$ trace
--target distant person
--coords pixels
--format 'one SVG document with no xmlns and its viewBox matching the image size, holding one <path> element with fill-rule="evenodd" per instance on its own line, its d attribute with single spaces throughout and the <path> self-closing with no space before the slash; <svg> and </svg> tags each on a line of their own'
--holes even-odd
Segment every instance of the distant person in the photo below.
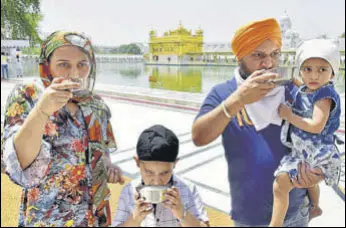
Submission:
<svg viewBox="0 0 346 228">
<path fill-rule="evenodd" d="M 1 55 L 1 74 L 2 72 L 1 78 L 4 79 L 8 79 L 9 77 L 8 59 L 8 58 L 4 52 L 2 52 Z"/>
<path fill-rule="evenodd" d="M 333 81 L 338 74 L 340 66 L 340 53 L 336 45 L 331 40 L 311 40 L 305 42 L 297 51 L 298 68 L 304 83 L 299 89 L 294 99 L 292 107 L 282 104 L 279 109 L 280 115 L 287 122 L 282 132 L 282 140 L 285 145 L 292 149 L 291 153 L 285 156 L 275 174 L 276 178 L 274 186 L 274 201 L 272 221 L 270 227 L 279 227 L 283 225 L 289 202 L 289 194 L 294 188 L 293 181 L 298 181 L 298 173 L 299 165 L 303 162 L 308 163 L 311 168 L 318 169 L 322 172 L 327 185 L 332 187 L 338 184 L 341 170 L 341 157 L 334 143 L 335 139 L 334 135 L 340 126 L 341 108 L 341 100 L 336 90 Z M 310 213 L 310 219 L 317 217 L 323 214 L 319 204 L 320 190 L 318 184 L 308 189 L 312 207 Z"/>
<path fill-rule="evenodd" d="M 19 54 L 18 56 L 17 54 L 16 59 L 16 68 L 17 78 L 22 78 L 23 76 L 23 69 L 22 62 Z"/>
</svg>

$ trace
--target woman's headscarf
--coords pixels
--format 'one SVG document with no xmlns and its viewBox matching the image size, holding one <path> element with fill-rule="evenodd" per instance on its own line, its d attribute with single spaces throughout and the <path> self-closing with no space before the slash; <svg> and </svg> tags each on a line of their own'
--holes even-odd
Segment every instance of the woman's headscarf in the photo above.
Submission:
<svg viewBox="0 0 346 228">
<path fill-rule="evenodd" d="M 83 51 L 88 56 L 90 64 L 90 72 L 87 81 L 87 89 L 90 93 L 86 96 L 88 96 L 93 92 L 95 84 L 96 78 L 96 63 L 95 54 L 92 46 L 91 41 L 86 35 L 80 33 L 74 32 L 67 32 L 57 31 L 50 35 L 42 45 L 39 66 L 39 70 L 41 79 L 45 87 L 49 87 L 54 79 L 50 72 L 49 65 L 49 60 L 55 50 L 63 46 L 72 46 L 77 47 Z M 78 102 L 78 100 L 82 99 L 79 95 L 72 98 Z M 84 93 L 83 98 L 87 95 Z"/>
<path fill-rule="evenodd" d="M 93 207 L 100 220 L 100 226 L 108 226 L 111 224 L 110 207 L 108 199 L 110 192 L 107 186 L 107 169 L 104 168 L 103 154 L 108 153 L 112 150 L 116 149 L 116 144 L 111 124 L 110 123 L 111 114 L 107 105 L 103 102 L 102 98 L 92 93 L 95 84 L 96 68 L 95 54 L 90 41 L 85 35 L 77 33 L 67 32 L 56 32 L 49 36 L 42 46 L 39 68 L 40 68 L 40 75 L 45 87 L 50 86 L 53 80 L 49 67 L 49 59 L 56 49 L 63 46 L 74 46 L 79 48 L 89 56 L 91 69 L 88 79 L 88 87 L 89 92 L 82 95 L 74 96 L 72 100 L 79 106 L 86 124 L 89 139 L 88 146 L 86 153 L 86 163 L 91 165 L 92 173 L 92 185 L 90 191 L 94 202 Z M 58 118 L 58 112 L 53 115 Z"/>
</svg>

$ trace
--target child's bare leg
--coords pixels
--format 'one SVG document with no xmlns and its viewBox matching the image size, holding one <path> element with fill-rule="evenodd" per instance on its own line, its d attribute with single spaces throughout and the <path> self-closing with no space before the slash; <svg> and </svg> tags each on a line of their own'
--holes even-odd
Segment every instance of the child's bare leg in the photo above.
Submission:
<svg viewBox="0 0 346 228">
<path fill-rule="evenodd" d="M 308 189 L 309 198 L 310 198 L 312 204 L 312 208 L 310 211 L 310 220 L 311 220 L 322 215 L 323 212 L 319 205 L 320 194 L 320 190 L 319 185 L 317 185 L 313 187 Z"/>
<path fill-rule="evenodd" d="M 273 213 L 272 220 L 270 224 L 270 227 L 282 227 L 284 223 L 289 204 L 289 194 L 290 192 L 294 187 L 288 174 L 286 173 L 279 175 L 276 179 L 273 188 L 274 198 Z"/>
</svg>

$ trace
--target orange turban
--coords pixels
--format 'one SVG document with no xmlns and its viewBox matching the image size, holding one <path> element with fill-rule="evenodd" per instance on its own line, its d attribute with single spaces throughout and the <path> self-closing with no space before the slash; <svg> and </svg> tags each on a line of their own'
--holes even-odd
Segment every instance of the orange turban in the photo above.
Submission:
<svg viewBox="0 0 346 228">
<path fill-rule="evenodd" d="M 237 30 L 234 37 L 232 41 L 232 48 L 233 52 L 237 57 L 238 60 L 240 60 L 253 51 L 265 41 L 267 40 L 271 40 L 277 43 L 281 49 L 282 45 L 282 35 L 280 26 L 277 20 L 273 18 L 268 18 L 270 19 L 265 19 L 260 21 L 256 21 L 243 26 Z"/>
</svg>

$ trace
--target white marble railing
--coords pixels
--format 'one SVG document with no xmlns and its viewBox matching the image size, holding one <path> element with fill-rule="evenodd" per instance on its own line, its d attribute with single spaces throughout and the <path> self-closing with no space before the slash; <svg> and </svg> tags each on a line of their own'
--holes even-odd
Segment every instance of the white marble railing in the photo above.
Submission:
<svg viewBox="0 0 346 228">
<path fill-rule="evenodd" d="M 142 55 L 96 55 L 96 60 L 99 62 L 118 62 L 123 63 L 121 62 L 130 63 L 139 63 L 144 61 L 144 59 Z M 34 61 L 38 62 L 39 60 L 39 56 L 37 55 L 24 55 L 21 57 L 25 60 Z"/>
</svg>

